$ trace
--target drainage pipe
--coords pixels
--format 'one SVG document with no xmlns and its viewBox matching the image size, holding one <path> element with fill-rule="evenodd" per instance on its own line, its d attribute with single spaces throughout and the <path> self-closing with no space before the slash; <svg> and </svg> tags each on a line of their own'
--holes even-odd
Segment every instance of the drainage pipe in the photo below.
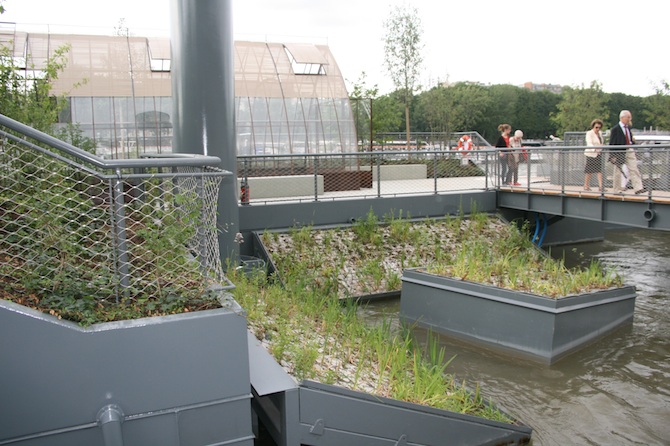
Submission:
<svg viewBox="0 0 670 446">
<path fill-rule="evenodd" d="M 97 421 L 103 433 L 103 441 L 105 446 L 123 446 L 123 437 L 121 425 L 123 423 L 124 417 L 123 413 L 119 407 L 115 405 L 107 405 L 98 412 Z"/>
</svg>

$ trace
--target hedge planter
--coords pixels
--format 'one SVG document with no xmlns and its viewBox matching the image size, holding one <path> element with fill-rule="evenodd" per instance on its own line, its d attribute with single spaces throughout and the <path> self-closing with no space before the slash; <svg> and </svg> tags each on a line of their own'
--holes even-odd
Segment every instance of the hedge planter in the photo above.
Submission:
<svg viewBox="0 0 670 446">
<path fill-rule="evenodd" d="M 555 299 L 426 273 L 423 269 L 408 269 L 403 272 L 400 311 L 399 317 L 404 323 L 417 325 L 470 342 L 480 344 L 550 364 L 610 332 L 620 326 L 632 322 L 636 295 L 635 288 L 630 286 Z"/>
<path fill-rule="evenodd" d="M 246 320 L 236 303 L 231 300 L 228 308 L 98 324 L 86 328 L 8 301 L 0 300 L 0 383 L 0 444 L 23 445 L 197 445 L 222 444 L 253 446 Z"/>
</svg>

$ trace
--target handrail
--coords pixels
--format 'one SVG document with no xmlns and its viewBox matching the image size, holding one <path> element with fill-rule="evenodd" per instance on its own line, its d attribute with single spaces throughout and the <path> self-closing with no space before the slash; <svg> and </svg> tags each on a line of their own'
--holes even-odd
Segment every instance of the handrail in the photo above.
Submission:
<svg viewBox="0 0 670 446">
<path fill-rule="evenodd" d="M 151 168 L 156 167 L 175 167 L 192 166 L 196 167 L 211 166 L 219 166 L 221 162 L 220 158 L 212 156 L 184 154 L 171 154 L 167 157 L 155 156 L 135 159 L 115 160 L 108 160 L 95 155 L 17 121 L 4 115 L 0 114 L 0 125 L 57 149 L 84 162 L 89 163 L 101 169 Z M 23 141 L 17 137 L 0 130 L 1 135 L 10 137 L 18 141 Z"/>
</svg>

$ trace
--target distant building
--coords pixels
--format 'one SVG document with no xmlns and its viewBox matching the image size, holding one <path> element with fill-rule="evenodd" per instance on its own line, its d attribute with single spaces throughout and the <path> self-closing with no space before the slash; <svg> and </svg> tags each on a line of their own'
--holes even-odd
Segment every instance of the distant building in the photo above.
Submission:
<svg viewBox="0 0 670 446">
<path fill-rule="evenodd" d="M 70 45 L 66 67 L 54 83 L 53 95 L 64 95 L 67 104 L 59 119 L 61 125 L 77 124 L 85 135 L 94 139 L 100 155 L 117 158 L 172 151 L 172 99 L 170 42 L 168 38 L 35 33 L 0 28 L 0 46 L 8 47 L 13 55 L 13 63 L 29 78 L 39 77 L 47 59 L 54 57 L 54 50 L 66 44 Z M 236 41 L 234 45 L 235 108 L 238 155 L 353 152 L 357 150 L 356 130 L 345 82 L 329 48 L 325 45 Z M 191 85 L 185 88 L 212 89 L 217 85 L 203 86 Z M 203 61 L 201 69 L 206 69 L 208 61 Z"/>
<path fill-rule="evenodd" d="M 554 84 L 538 84 L 531 82 L 527 82 L 523 84 L 523 87 L 532 91 L 549 91 L 556 94 L 561 94 L 563 90 L 563 86 Z"/>
</svg>

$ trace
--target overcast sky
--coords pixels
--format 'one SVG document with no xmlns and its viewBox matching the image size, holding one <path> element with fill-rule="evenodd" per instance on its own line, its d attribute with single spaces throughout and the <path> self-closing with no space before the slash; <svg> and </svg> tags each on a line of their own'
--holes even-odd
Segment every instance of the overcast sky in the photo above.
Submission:
<svg viewBox="0 0 670 446">
<path fill-rule="evenodd" d="M 423 27 L 424 59 L 421 86 L 432 87 L 439 81 L 471 81 L 489 84 L 533 82 L 588 87 L 593 80 L 600 82 L 604 91 L 646 96 L 654 93 L 654 88 L 663 80 L 670 81 L 670 60 L 668 56 L 670 4 L 667 0 L 642 0 L 623 2 L 564 0 L 559 2 L 535 0 L 407 0 L 403 2 L 416 8 Z M 235 40 L 304 41 L 328 44 L 349 86 L 365 72 L 368 86 L 378 85 L 382 94 L 392 91 L 392 84 L 383 67 L 383 24 L 397 0 L 232 0 Z M 50 25 L 51 32 L 71 32 L 94 33 L 90 26 L 111 34 L 122 18 L 133 35 L 169 35 L 171 0 L 4 0 L 5 14 L 0 16 L 1 22 L 15 22 L 19 28 L 30 24 L 32 32 L 41 30 L 34 25 Z"/>
</svg>

